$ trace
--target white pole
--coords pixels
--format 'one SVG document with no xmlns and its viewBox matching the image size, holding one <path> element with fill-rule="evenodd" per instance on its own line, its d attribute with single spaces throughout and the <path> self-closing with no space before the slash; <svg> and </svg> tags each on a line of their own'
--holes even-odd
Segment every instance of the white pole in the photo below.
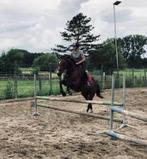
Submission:
<svg viewBox="0 0 147 159">
<path fill-rule="evenodd" d="M 114 105 L 114 99 L 115 95 L 114 97 L 115 92 L 114 88 L 115 89 L 114 83 L 115 85 L 115 79 L 113 74 L 112 76 L 112 83 L 111 94 L 112 100 L 111 98 L 112 102 L 111 100 L 110 114 L 110 131 L 113 130 L 113 112 L 112 108 Z"/>
<path fill-rule="evenodd" d="M 125 106 L 126 94 L 126 82 L 125 84 L 126 79 L 124 73 L 123 76 L 123 97 L 122 101 L 123 105 L 123 110 L 127 109 L 126 108 Z M 127 124 L 126 123 L 125 113 L 123 116 L 123 124 Z"/>
<path fill-rule="evenodd" d="M 119 67 L 118 63 L 119 65 L 118 58 L 118 54 L 117 43 L 117 39 L 116 26 L 116 17 L 115 6 L 113 3 L 113 11 L 114 17 L 113 15 L 114 19 L 114 32 L 115 46 L 116 60 L 117 70 L 118 72 Z"/>
</svg>

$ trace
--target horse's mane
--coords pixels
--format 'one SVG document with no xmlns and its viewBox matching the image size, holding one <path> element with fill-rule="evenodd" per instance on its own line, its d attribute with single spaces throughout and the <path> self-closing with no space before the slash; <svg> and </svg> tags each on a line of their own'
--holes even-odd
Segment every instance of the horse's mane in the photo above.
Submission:
<svg viewBox="0 0 147 159">
<path fill-rule="evenodd" d="M 73 58 L 69 55 L 65 55 L 61 56 L 62 57 L 60 58 L 65 60 L 71 64 L 75 65 L 75 62 Z"/>
</svg>

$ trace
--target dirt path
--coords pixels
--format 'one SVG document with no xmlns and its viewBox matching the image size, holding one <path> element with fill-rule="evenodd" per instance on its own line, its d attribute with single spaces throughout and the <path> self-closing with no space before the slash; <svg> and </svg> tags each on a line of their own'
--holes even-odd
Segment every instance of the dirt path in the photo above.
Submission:
<svg viewBox="0 0 147 159">
<path fill-rule="evenodd" d="M 136 145 L 126 142 L 118 140 L 112 140 L 108 137 L 103 135 L 96 135 L 95 132 L 103 130 L 108 128 L 108 122 L 99 119 L 77 115 L 39 108 L 40 116 L 37 117 L 31 116 L 30 101 L 26 102 L 0 104 L 0 159 L 147 159 L 147 147 Z M 134 111 L 134 112 L 147 114 L 147 89 L 127 89 L 127 93 L 126 104 L 127 110 Z M 128 122 L 132 127 L 127 127 L 120 130 L 121 133 L 129 136 L 133 136 L 137 138 L 147 139 L 147 123 L 130 118 L 127 118 Z M 52 106 L 85 112 L 86 108 L 86 104 L 79 104 L 60 102 L 47 102 Z M 108 108 L 101 106 L 93 106 L 94 110 L 94 113 L 99 113 L 99 115 L 108 115 L 109 113 Z M 122 90 L 117 90 L 116 95 L 117 102 L 121 100 Z M 103 93 L 105 99 L 109 100 L 111 99 L 110 90 Z M 71 98 L 79 99 L 83 100 L 82 96 L 76 96 Z M 115 124 L 115 128 L 118 128 L 119 124 Z M 95 100 L 99 100 L 96 96 Z"/>
</svg>

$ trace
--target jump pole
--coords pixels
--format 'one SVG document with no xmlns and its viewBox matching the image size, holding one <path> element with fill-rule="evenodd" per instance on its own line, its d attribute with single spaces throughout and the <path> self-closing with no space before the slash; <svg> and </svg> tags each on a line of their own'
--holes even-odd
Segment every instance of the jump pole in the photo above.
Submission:
<svg viewBox="0 0 147 159">
<path fill-rule="evenodd" d="M 125 88 L 125 76 L 123 76 L 123 93 L 122 106 L 120 107 L 116 107 L 114 103 L 114 93 L 115 95 L 114 90 L 115 89 L 114 86 L 115 80 L 113 75 L 112 77 L 112 97 L 111 112 L 112 114 L 111 115 L 110 122 L 111 120 L 110 130 L 114 129 L 113 128 L 113 113 L 116 112 L 122 114 L 123 114 L 123 125 L 126 125 L 127 127 L 126 123 L 126 119 L 125 117 L 126 115 L 137 119 L 140 120 L 145 121 L 143 122 L 147 122 L 147 117 L 146 115 L 142 115 L 132 112 L 125 110 L 126 109 L 125 106 L 125 93 L 126 95 Z"/>
<path fill-rule="evenodd" d="M 43 100 L 53 101 L 66 102 L 76 103 L 87 104 L 89 103 L 94 104 L 103 105 L 107 106 L 111 106 L 111 102 L 109 101 L 101 101 L 87 100 L 83 101 L 77 100 L 72 100 L 68 99 L 70 100 L 66 99 L 56 98 L 51 97 L 50 99 L 50 97 L 42 96 L 36 96 L 36 99 Z M 113 104 L 116 106 L 122 106 L 122 103 L 114 102 Z"/>
<path fill-rule="evenodd" d="M 59 108 L 46 105 L 43 105 L 37 104 L 38 107 L 41 107 L 54 110 L 64 112 L 75 114 L 84 116 L 97 118 L 105 120 L 109 120 L 109 117 L 106 117 L 91 113 L 87 113 L 81 112 L 70 110 L 65 109 L 61 108 L 63 109 Z M 120 124 L 121 120 L 115 119 L 114 119 L 114 122 L 119 122 Z"/>
<path fill-rule="evenodd" d="M 141 120 L 145 122 L 147 122 L 147 116 L 146 115 L 142 115 L 132 112 L 126 111 L 128 110 L 123 110 L 122 108 L 118 108 L 114 106 L 111 108 L 113 112 L 115 112 L 129 116 L 135 118 L 139 120 Z"/>
<path fill-rule="evenodd" d="M 114 103 L 115 95 L 115 79 L 113 74 L 112 77 L 112 81 L 111 96 L 111 101 L 110 116 L 110 127 L 109 128 L 111 132 L 113 129 L 113 121 L 114 111 L 116 110 L 112 109 L 115 107 L 115 101 Z M 117 108 L 123 111 L 124 109 L 125 111 L 125 105 L 126 91 L 125 81 L 125 77 L 123 74 L 123 93 L 122 102 L 120 106 L 119 104 L 120 108 Z M 122 123 L 120 127 L 121 128 L 125 126 L 126 126 L 126 119 L 125 115 L 127 114 L 123 113 L 121 114 L 123 114 L 122 119 Z"/>
<path fill-rule="evenodd" d="M 123 106 L 122 107 L 124 111 L 126 108 L 125 104 L 126 100 L 126 79 L 124 73 L 123 75 L 123 99 L 122 100 Z M 126 122 L 126 118 L 124 113 L 123 117 L 122 121 L 123 120 L 122 126 L 121 124 L 120 128 L 126 127 L 124 126 L 127 126 Z"/>
<path fill-rule="evenodd" d="M 113 131 L 108 131 L 104 132 L 105 134 L 111 136 L 113 138 L 122 140 L 135 143 L 135 144 L 139 144 L 142 145 L 147 146 L 147 140 L 143 140 L 135 138 L 128 137 L 128 136 L 117 133 Z"/>
<path fill-rule="evenodd" d="M 34 110 L 33 116 L 37 116 L 41 114 L 38 113 L 38 107 L 42 107 L 55 110 L 60 111 L 71 113 L 82 115 L 90 117 L 93 117 L 105 120 L 109 120 L 109 118 L 107 117 L 102 116 L 95 114 L 91 114 L 80 112 L 70 110 L 60 109 L 62 108 L 57 108 L 49 106 L 48 106 L 37 104 L 37 100 L 39 99 L 42 100 L 57 101 L 62 102 L 60 101 L 65 102 L 84 103 L 84 104 L 87 103 L 98 104 L 110 106 L 111 104 L 111 102 L 107 101 L 108 102 L 104 101 L 105 102 L 101 101 L 102 102 L 88 100 L 86 101 L 70 100 L 57 98 L 53 98 L 45 97 L 37 96 L 36 80 L 36 74 L 34 74 L 34 100 L 32 104 L 32 107 Z M 115 102 L 114 104 L 117 106 L 121 106 L 123 104 Z M 121 122 L 121 120 L 115 119 L 113 120 L 116 122 Z"/>
<path fill-rule="evenodd" d="M 90 114 L 76 111 L 68 110 L 63 109 L 54 107 L 48 106 L 37 104 L 37 100 L 39 99 L 42 100 L 57 101 L 61 102 L 62 100 L 62 102 L 83 103 L 83 104 L 88 103 L 103 105 L 110 106 L 111 104 L 111 102 L 109 101 L 98 101 L 100 102 L 96 101 L 86 100 L 87 101 L 71 100 L 56 98 L 50 98 L 45 96 L 45 97 L 35 95 L 37 94 L 36 91 L 37 91 L 36 84 L 36 74 L 34 74 L 34 102 L 32 104 L 33 109 L 34 107 L 34 111 L 33 115 L 36 116 L 41 115 L 38 112 L 38 108 L 36 107 L 42 107 L 55 110 L 60 111 L 71 113 L 82 115 L 86 116 L 93 117 L 106 120 L 109 120 L 109 117 L 106 117 L 95 114 Z M 122 103 L 114 102 L 114 105 L 117 106 L 122 106 Z M 122 122 L 121 120 L 115 119 L 113 120 L 116 122 Z"/>
<path fill-rule="evenodd" d="M 111 102 L 110 115 L 110 130 L 114 129 L 113 128 L 113 110 L 111 109 L 114 104 L 114 95 L 115 91 L 114 87 L 116 86 L 114 86 L 115 80 L 114 75 L 112 75 L 112 82 L 111 95 Z"/>
<path fill-rule="evenodd" d="M 114 139 L 118 139 L 126 141 L 131 142 L 142 145 L 147 146 L 147 140 L 144 140 L 136 138 L 129 137 L 125 135 L 120 134 L 113 131 L 113 121 L 114 121 L 113 117 L 113 113 L 116 112 L 122 114 L 123 114 L 123 125 L 122 123 L 121 128 L 125 126 L 126 126 L 126 120 L 125 116 L 127 115 L 134 118 L 147 122 L 147 116 L 141 115 L 135 114 L 137 113 L 130 112 L 125 110 L 125 93 L 126 95 L 125 88 L 125 76 L 123 76 L 123 92 L 122 107 L 119 108 L 119 107 L 114 106 L 114 96 L 115 92 L 114 94 L 115 86 L 114 88 L 115 79 L 113 75 L 112 77 L 112 93 L 111 91 L 112 97 L 112 101 L 110 113 L 110 127 L 108 131 L 102 132 L 103 133 L 113 138 Z"/>
</svg>

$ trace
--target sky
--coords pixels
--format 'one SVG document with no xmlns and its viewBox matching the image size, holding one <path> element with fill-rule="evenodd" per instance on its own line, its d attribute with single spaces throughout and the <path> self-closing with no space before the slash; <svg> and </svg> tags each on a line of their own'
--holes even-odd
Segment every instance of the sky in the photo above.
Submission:
<svg viewBox="0 0 147 159">
<path fill-rule="evenodd" d="M 114 0 L 0 0 L 0 53 L 5 52 L 10 49 L 13 48 L 25 49 L 31 52 L 48 52 L 58 44 L 63 44 L 64 42 L 61 37 L 60 32 L 64 31 L 67 21 L 71 20 L 73 16 L 74 16 L 81 12 L 88 17 L 92 18 L 91 23 L 94 27 L 93 34 L 96 35 L 100 35 L 100 43 L 108 38 L 114 38 L 114 23 L 113 6 Z M 117 6 L 115 6 L 116 17 L 116 21 L 117 37 L 123 37 L 127 35 L 135 34 L 139 34 L 147 36 L 147 18 L 147 0 L 124 0 Z"/>
</svg>

